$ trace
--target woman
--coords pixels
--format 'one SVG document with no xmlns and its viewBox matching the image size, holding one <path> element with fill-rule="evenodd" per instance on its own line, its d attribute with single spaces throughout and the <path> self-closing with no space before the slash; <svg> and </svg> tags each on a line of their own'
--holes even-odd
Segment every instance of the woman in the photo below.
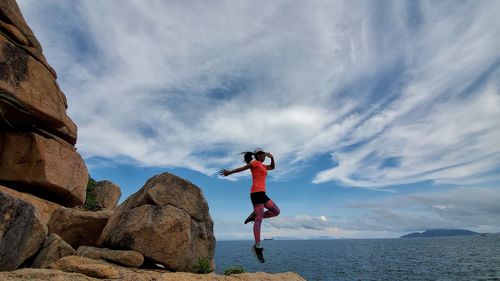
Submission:
<svg viewBox="0 0 500 281">
<path fill-rule="evenodd" d="M 259 262 L 264 263 L 263 249 L 260 243 L 260 235 L 261 225 L 263 218 L 268 218 L 277 216 L 280 214 L 280 210 L 276 205 L 266 194 L 266 187 L 265 183 L 267 175 L 267 171 L 275 169 L 275 162 L 272 154 L 268 152 L 264 152 L 261 148 L 257 148 L 253 153 L 249 152 L 243 153 L 246 165 L 230 171 L 224 169 L 220 171 L 220 175 L 227 176 L 231 174 L 241 172 L 250 169 L 252 174 L 253 183 L 252 184 L 250 196 L 254 211 L 250 215 L 244 222 L 246 224 L 251 221 L 254 221 L 253 229 L 255 241 L 255 243 L 252 247 L 253 252 Z M 266 165 L 262 164 L 268 156 L 271 160 L 271 165 Z M 264 206 L 267 209 L 264 213 Z M 251 161 L 254 156 L 255 160 Z"/>
</svg>

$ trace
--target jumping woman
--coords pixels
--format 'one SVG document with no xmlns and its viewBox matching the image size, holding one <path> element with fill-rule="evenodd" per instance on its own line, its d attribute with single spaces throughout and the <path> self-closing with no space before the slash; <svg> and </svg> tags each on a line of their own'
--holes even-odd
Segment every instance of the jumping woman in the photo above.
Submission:
<svg viewBox="0 0 500 281">
<path fill-rule="evenodd" d="M 251 221 L 254 221 L 253 230 L 255 241 L 255 243 L 252 247 L 253 252 L 259 262 L 264 263 L 263 249 L 260 243 L 261 225 L 263 219 L 278 216 L 280 211 L 276 204 L 266 195 L 266 183 L 267 171 L 275 169 L 275 162 L 272 154 L 268 152 L 264 152 L 261 148 L 257 148 L 254 152 L 244 152 L 244 161 L 247 165 L 229 171 L 224 169 L 220 171 L 220 174 L 224 176 L 244 171 L 250 168 L 253 180 L 251 189 L 250 198 L 253 205 L 253 211 L 244 222 L 246 224 Z M 271 160 L 270 165 L 263 165 L 267 155 Z M 255 160 L 251 159 L 255 156 Z M 263 211 L 265 207 L 267 210 Z"/>
</svg>

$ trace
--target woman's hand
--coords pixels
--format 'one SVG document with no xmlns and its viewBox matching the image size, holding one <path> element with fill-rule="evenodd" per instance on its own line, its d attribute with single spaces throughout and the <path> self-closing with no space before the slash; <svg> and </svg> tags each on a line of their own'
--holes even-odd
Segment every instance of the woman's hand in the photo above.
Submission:
<svg viewBox="0 0 500 281">
<path fill-rule="evenodd" d="M 270 158 L 273 158 L 273 156 L 270 152 L 266 152 L 266 156 Z"/>
<path fill-rule="evenodd" d="M 219 174 L 223 176 L 227 176 L 231 174 L 230 171 L 226 170 L 227 169 L 223 169 L 221 170 L 220 170 Z"/>
</svg>

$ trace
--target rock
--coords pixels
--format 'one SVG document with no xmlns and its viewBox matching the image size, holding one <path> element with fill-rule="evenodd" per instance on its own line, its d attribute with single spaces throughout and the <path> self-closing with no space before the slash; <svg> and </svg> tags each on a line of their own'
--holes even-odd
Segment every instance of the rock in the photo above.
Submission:
<svg viewBox="0 0 500 281">
<path fill-rule="evenodd" d="M 25 48 L 53 74 L 54 78 L 56 78 L 56 73 L 50 66 L 43 55 L 42 51 L 42 47 L 25 21 L 17 4 L 15 0 L 2 0 L 0 3 L 0 20 L 6 23 L 12 24 L 14 26 L 25 36 L 29 44 L 26 46 L 20 46 Z"/>
<path fill-rule="evenodd" d="M 37 197 L 33 195 L 27 193 L 19 192 L 10 188 L 0 185 L 0 194 L 4 193 L 14 197 L 15 198 L 23 201 L 33 205 L 38 212 L 43 225 L 47 225 L 51 217 L 55 210 L 62 207 L 57 204 Z"/>
<path fill-rule="evenodd" d="M 49 280 L 52 281 L 95 281 L 96 279 L 82 274 L 76 273 L 69 273 L 58 270 L 44 269 L 24 268 L 16 271 L 0 272 L 0 280 L 5 281 L 18 281 L 22 280 L 37 281 L 45 281 Z"/>
<path fill-rule="evenodd" d="M 102 261 L 98 261 L 91 259 L 83 257 L 77 256 L 68 256 L 62 258 L 55 262 L 49 265 L 49 269 L 56 269 L 61 270 L 67 272 L 71 272 L 80 273 L 92 277 L 103 279 L 115 279 L 120 278 L 120 272 L 113 266 Z"/>
<path fill-rule="evenodd" d="M 66 98 L 60 89 L 54 77 L 47 68 L 23 48 L 17 46 L 0 33 L 0 90 L 8 94 L 18 102 L 29 114 L 17 119 L 19 113 L 14 110 L 9 111 L 5 114 L 5 118 L 17 128 L 23 127 L 28 128 L 33 124 L 42 129 L 55 135 L 73 145 L 76 143 L 77 131 L 77 127 L 66 114 L 67 102 Z"/>
<path fill-rule="evenodd" d="M 89 258 L 96 259 L 103 259 L 115 263 L 127 266 L 134 267 L 139 267 L 143 264 L 144 260 L 144 256 L 140 253 L 135 251 L 127 250 L 113 250 L 104 248 L 100 248 L 85 246 L 80 246 L 77 251 L 77 255 Z"/>
<path fill-rule="evenodd" d="M 107 222 L 113 213 L 113 211 L 109 210 L 95 212 L 76 209 L 67 208 L 27 193 L 22 193 L 0 185 L 0 194 L 5 193 L 30 204 L 33 205 L 40 215 L 40 218 L 43 225 L 47 225 L 49 233 L 56 233 L 65 241 L 75 248 L 84 245 L 95 246 L 100 235 Z"/>
<path fill-rule="evenodd" d="M 40 43 L 35 38 L 32 31 L 29 27 L 24 19 L 18 6 L 15 0 L 2 0 L 0 3 L 0 15 L 1 15 L 0 19 L 5 22 L 12 23 L 17 28 L 25 35 L 30 37 L 30 45 L 37 48 L 41 49 Z"/>
<path fill-rule="evenodd" d="M 213 233 L 213 222 L 208 211 L 208 205 L 200 189 L 190 182 L 169 173 L 165 173 L 149 179 L 143 187 L 118 207 L 101 234 L 97 245 L 103 247 L 136 250 L 154 262 L 165 265 L 169 269 L 175 271 L 193 271 L 193 267 L 199 258 L 205 258 L 213 263 L 213 257 L 215 245 L 215 239 Z"/>
<path fill-rule="evenodd" d="M 51 233 L 47 238 L 43 244 L 42 249 L 39 251 L 30 267 L 39 268 L 46 268 L 50 264 L 58 260 L 63 257 L 73 255 L 76 253 L 74 249 L 59 236 L 55 233 Z"/>
<path fill-rule="evenodd" d="M 38 213 L 34 207 L 30 204 L 4 193 L 0 193 L 0 270 L 13 270 L 17 268 L 38 251 L 47 236 L 47 228 L 41 221 Z"/>
<path fill-rule="evenodd" d="M 13 39 L 19 44 L 24 45 L 28 45 L 28 41 L 26 37 L 24 35 L 16 26 L 0 21 L 0 30 L 4 32 L 9 35 L 9 37 Z"/>
<path fill-rule="evenodd" d="M 33 133 L 2 132 L 0 135 L 0 180 L 4 181 L 13 186 L 22 186 L 40 197 L 47 198 L 67 206 L 82 205 L 86 196 L 86 187 L 88 180 L 88 171 L 82 158 L 71 145 Z"/>
<path fill-rule="evenodd" d="M 121 188 L 109 181 L 100 181 L 96 183 L 93 192 L 95 197 L 98 203 L 105 209 L 111 210 L 116 208 L 119 199 L 121 195 Z"/>
<path fill-rule="evenodd" d="M 52 215 L 48 225 L 49 231 L 56 233 L 62 237 L 67 242 L 75 248 L 83 245 L 86 246 L 95 246 L 99 237 L 107 223 L 114 212 L 110 210 L 98 211 L 94 212 L 68 208 L 58 208 Z"/>
<path fill-rule="evenodd" d="M 117 267 L 116 265 L 115 268 L 120 271 L 121 276 L 119 280 L 124 281 L 191 281 L 195 280 L 202 281 L 253 281 L 257 280 L 262 281 L 306 281 L 300 275 L 290 272 L 269 274 L 261 272 L 253 273 L 246 273 L 228 276 L 212 274 L 198 274 L 177 272 L 175 273 L 140 269 Z M 52 281 L 95 281 L 96 279 L 77 273 L 64 272 L 59 270 L 41 269 L 29 269 L 27 268 L 14 271 L 6 272 L 0 272 L 0 280 L 5 281 L 16 281 L 20 280 L 41 281 L 51 280 Z"/>
</svg>

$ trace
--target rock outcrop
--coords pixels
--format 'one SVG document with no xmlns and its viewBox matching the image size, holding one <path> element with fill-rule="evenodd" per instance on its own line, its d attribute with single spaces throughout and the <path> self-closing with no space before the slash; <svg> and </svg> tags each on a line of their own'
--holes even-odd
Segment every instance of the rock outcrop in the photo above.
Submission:
<svg viewBox="0 0 500 281">
<path fill-rule="evenodd" d="M 52 199 L 70 206 L 81 204 L 85 201 L 86 191 L 86 187 L 88 180 L 88 172 L 82 158 L 76 151 L 74 147 L 64 142 L 42 136 L 34 133 L 16 132 L 4 132 L 0 134 L 0 179 L 5 182 L 10 183 L 19 189 L 28 190 L 35 194 L 40 194 L 44 197 Z"/>
<path fill-rule="evenodd" d="M 43 54 L 42 47 L 25 21 L 15 0 L 1 0 L 0 5 L 0 90 L 7 92 L 25 105 L 29 112 L 28 116 L 19 113 L 11 112 L 13 117 L 24 117 L 22 118 L 8 118 L 17 126 L 29 126 L 34 125 L 62 138 L 72 144 L 76 143 L 76 127 L 66 114 L 67 102 L 65 97 L 56 82 L 56 73 L 47 62 Z"/>
<path fill-rule="evenodd" d="M 69 243 L 72 247 L 77 248 L 82 245 L 89 246 L 95 246 L 97 241 L 109 219 L 114 212 L 110 210 L 99 211 L 95 212 L 78 209 L 67 208 L 46 200 L 42 199 L 30 194 L 16 191 L 0 185 L 0 194 L 7 194 L 19 200 L 30 204 L 37 210 L 41 223 L 48 228 L 48 232 L 57 234 L 65 241 Z"/>
<path fill-rule="evenodd" d="M 81 157 L 76 151 L 77 127 L 66 114 L 67 104 L 66 98 L 56 82 L 55 72 L 50 66 L 43 55 L 41 46 L 24 20 L 15 0 L 1 0 L 0 5 L 0 145 L 0 183 L 16 190 L 21 186 L 31 193 L 66 206 L 83 205 L 88 177 L 88 171 Z"/>
<path fill-rule="evenodd" d="M 34 207 L 30 204 L 4 193 L 0 193 L 0 270 L 12 270 L 16 269 L 37 252 L 47 236 L 47 227 L 42 223 L 38 213 Z"/>
<path fill-rule="evenodd" d="M 39 251 L 30 267 L 39 268 L 46 268 L 47 266 L 63 257 L 73 255 L 77 252 L 58 235 L 52 232 L 47 238 L 44 243 L 40 251 Z"/>
<path fill-rule="evenodd" d="M 118 271 L 119 277 L 114 280 L 127 281 L 149 281 L 153 280 L 158 281 L 248 281 L 305 281 L 300 275 L 290 272 L 270 274 L 261 272 L 251 273 L 236 274 L 228 276 L 212 274 L 175 273 L 129 268 L 120 267 L 115 265 L 108 264 L 101 261 L 94 261 L 95 264 L 101 264 L 104 266 L 109 266 Z M 87 267 L 81 270 L 76 267 L 66 267 L 59 266 L 60 270 L 38 269 L 23 269 L 10 272 L 0 272 L 0 280 L 7 281 L 29 280 L 32 281 L 44 281 L 48 280 L 55 281 L 95 281 L 96 279 L 83 273 L 88 271 L 89 264 Z M 116 274 L 116 272 L 107 271 L 107 276 L 112 277 L 110 273 Z M 99 269 L 93 267 L 94 271 Z"/>
<path fill-rule="evenodd" d="M 97 182 L 95 186 L 94 185 L 93 193 L 97 202 L 103 209 L 107 209 L 111 210 L 116 208 L 118 201 L 121 196 L 121 191 L 119 187 L 111 182 L 106 180 Z"/>
<path fill-rule="evenodd" d="M 199 188 L 190 182 L 169 173 L 165 173 L 149 179 L 143 187 L 118 207 L 101 234 L 98 245 L 102 247 L 136 250 L 152 261 L 163 265 L 173 271 L 192 271 L 195 263 L 201 258 L 207 259 L 213 263 L 213 258 L 215 246 L 215 239 L 213 235 L 213 222 L 209 214 L 208 204 Z"/>
<path fill-rule="evenodd" d="M 85 246 L 80 246 L 77 251 L 77 255 L 89 258 L 96 259 L 102 259 L 118 264 L 126 266 L 135 267 L 139 267 L 143 264 L 144 260 L 144 256 L 140 253 L 135 251 L 127 250 L 113 250 L 104 248 L 100 248 Z"/>
</svg>

